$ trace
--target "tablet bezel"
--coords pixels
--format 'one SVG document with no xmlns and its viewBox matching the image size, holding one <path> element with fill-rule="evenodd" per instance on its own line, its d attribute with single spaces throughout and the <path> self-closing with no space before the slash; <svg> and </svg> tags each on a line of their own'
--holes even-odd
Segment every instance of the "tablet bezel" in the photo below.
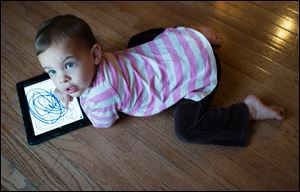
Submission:
<svg viewBox="0 0 300 192">
<path fill-rule="evenodd" d="M 88 118 L 81 107 L 80 105 L 80 109 L 84 118 L 69 124 L 62 126 L 50 131 L 41 134 L 36 136 L 34 133 L 33 125 L 31 120 L 29 107 L 26 96 L 24 88 L 26 87 L 45 80 L 50 79 L 49 75 L 46 73 L 44 73 L 40 75 L 24 81 L 17 83 L 16 86 L 19 99 L 20 106 L 23 118 L 27 140 L 28 144 L 33 145 L 37 144 L 55 137 L 62 135 L 71 131 L 91 124 L 90 120 Z M 79 103 L 79 98 L 73 98 L 76 99 Z"/>
</svg>

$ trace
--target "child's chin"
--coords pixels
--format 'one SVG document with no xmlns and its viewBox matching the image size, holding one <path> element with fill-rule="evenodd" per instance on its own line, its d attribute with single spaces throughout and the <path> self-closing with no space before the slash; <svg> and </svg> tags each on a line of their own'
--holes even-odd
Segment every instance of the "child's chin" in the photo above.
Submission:
<svg viewBox="0 0 300 192">
<path fill-rule="evenodd" d="M 78 91 L 76 93 L 70 94 L 69 95 L 73 97 L 78 97 L 83 93 Z"/>
</svg>

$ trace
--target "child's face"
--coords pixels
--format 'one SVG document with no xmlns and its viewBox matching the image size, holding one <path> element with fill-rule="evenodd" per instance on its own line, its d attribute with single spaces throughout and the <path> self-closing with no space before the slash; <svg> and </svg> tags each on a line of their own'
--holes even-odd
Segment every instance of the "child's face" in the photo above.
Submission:
<svg viewBox="0 0 300 192">
<path fill-rule="evenodd" d="M 81 95 L 85 89 L 89 87 L 96 73 L 96 68 L 101 58 L 101 50 L 100 45 L 96 44 L 90 49 L 85 48 L 78 46 L 77 47 L 75 42 L 65 40 L 58 43 L 52 45 L 44 52 L 39 55 L 38 58 L 41 64 L 45 71 L 49 74 L 57 89 L 61 90 L 60 91 L 73 97 L 77 97 Z"/>
</svg>

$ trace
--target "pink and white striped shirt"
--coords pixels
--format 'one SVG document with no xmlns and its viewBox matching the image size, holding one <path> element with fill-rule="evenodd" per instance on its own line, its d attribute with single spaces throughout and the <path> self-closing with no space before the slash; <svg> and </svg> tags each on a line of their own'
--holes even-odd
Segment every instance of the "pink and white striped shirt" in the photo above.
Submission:
<svg viewBox="0 0 300 192">
<path fill-rule="evenodd" d="M 97 76 L 90 86 L 80 97 L 80 102 L 83 109 L 90 120 L 95 127 L 104 128 L 112 126 L 115 121 L 119 118 L 118 111 L 135 116 L 148 116 L 156 114 L 171 106 L 183 98 L 199 101 L 212 92 L 217 83 L 217 74 L 216 63 L 212 48 L 207 39 L 199 32 L 190 28 L 181 27 L 175 28 L 168 28 L 161 34 L 151 41 L 138 46 L 120 51 L 110 52 L 103 53 L 102 59 L 98 66 Z"/>
</svg>

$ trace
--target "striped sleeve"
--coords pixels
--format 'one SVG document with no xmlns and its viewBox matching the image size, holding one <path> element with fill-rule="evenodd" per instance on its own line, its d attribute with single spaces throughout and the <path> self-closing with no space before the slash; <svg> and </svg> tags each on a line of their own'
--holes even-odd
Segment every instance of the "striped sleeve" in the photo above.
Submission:
<svg viewBox="0 0 300 192">
<path fill-rule="evenodd" d="M 94 127 L 99 128 L 107 128 L 112 126 L 119 117 L 118 112 L 119 107 L 120 109 L 120 101 L 119 97 L 115 91 L 109 86 L 101 86 L 101 89 L 96 93 L 91 94 L 88 98 L 85 99 L 82 103 L 83 108 L 86 113 L 87 116 L 92 123 Z"/>
</svg>

